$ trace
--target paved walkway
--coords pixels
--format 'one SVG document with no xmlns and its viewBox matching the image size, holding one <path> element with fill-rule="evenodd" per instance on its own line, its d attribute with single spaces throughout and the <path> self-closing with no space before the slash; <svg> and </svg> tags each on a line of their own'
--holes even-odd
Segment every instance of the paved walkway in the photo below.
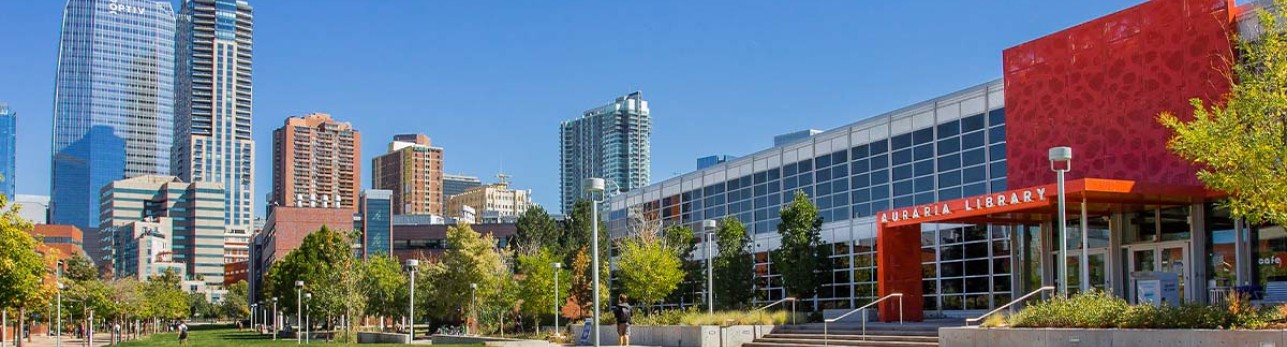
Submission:
<svg viewBox="0 0 1287 347">
<path fill-rule="evenodd" d="M 56 338 L 52 336 L 37 335 L 31 337 L 31 342 L 24 341 L 22 345 L 32 347 L 53 347 L 58 345 Z M 71 347 L 84 346 L 85 340 L 73 337 L 75 336 L 63 336 L 61 343 L 62 347 Z M 99 335 L 94 338 L 93 343 L 91 347 L 95 347 L 108 345 L 110 341 L 110 337 L 106 335 Z M 10 340 L 0 344 L 0 347 L 14 347 L 14 343 Z"/>
</svg>

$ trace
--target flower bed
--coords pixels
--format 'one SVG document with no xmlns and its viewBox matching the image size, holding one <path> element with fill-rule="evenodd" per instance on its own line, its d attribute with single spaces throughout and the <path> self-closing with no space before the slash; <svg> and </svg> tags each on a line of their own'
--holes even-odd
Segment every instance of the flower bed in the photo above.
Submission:
<svg viewBox="0 0 1287 347">
<path fill-rule="evenodd" d="M 1264 329 L 1269 328 L 1280 329 L 1287 325 L 1287 305 L 1255 307 L 1248 304 L 1245 298 L 1231 295 L 1228 306 L 1214 306 L 1191 304 L 1172 306 L 1131 305 L 1122 299 L 1101 291 L 1092 291 L 1067 298 L 1058 298 L 1032 304 L 1011 317 L 997 316 L 990 317 L 981 326 L 986 327 L 1062 328 L 1117 328 L 1140 329 Z"/>
</svg>

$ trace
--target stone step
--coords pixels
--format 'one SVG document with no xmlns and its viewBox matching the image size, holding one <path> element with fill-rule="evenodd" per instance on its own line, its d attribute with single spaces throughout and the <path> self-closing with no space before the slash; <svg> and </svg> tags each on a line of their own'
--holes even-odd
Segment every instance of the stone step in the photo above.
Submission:
<svg viewBox="0 0 1287 347">
<path fill-rule="evenodd" d="M 937 329 L 920 329 L 914 330 L 908 329 L 900 330 L 876 329 L 868 328 L 864 334 L 869 335 L 898 336 L 916 336 L 937 337 L 938 333 Z M 825 332 L 821 327 L 810 327 L 808 328 L 777 328 L 772 332 L 775 334 L 791 334 L 814 335 L 820 336 Z M 826 330 L 827 335 L 864 335 L 862 328 L 846 328 L 830 328 Z"/>
<path fill-rule="evenodd" d="M 936 336 L 897 335 L 869 335 L 865 336 L 859 335 L 837 335 L 829 334 L 825 338 L 834 341 L 859 341 L 870 340 L 908 342 L 926 342 L 937 343 L 940 339 Z M 820 340 L 824 339 L 824 336 L 820 334 L 789 334 L 771 333 L 762 338 L 769 339 L 797 339 Z"/>
</svg>

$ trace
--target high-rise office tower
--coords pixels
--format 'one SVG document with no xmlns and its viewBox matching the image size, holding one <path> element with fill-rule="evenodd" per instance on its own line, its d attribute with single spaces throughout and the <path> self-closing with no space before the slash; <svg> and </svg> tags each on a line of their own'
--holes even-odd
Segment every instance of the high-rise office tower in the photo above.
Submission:
<svg viewBox="0 0 1287 347">
<path fill-rule="evenodd" d="M 169 1 L 137 0 L 68 0 L 65 6 L 62 19 L 56 75 L 50 185 L 52 223 L 74 225 L 93 236 L 98 226 L 99 206 L 98 189 L 115 180 L 147 174 L 168 174 L 174 115 L 175 14 Z M 98 237 L 86 236 L 87 249 L 96 249 Z"/>
<path fill-rule="evenodd" d="M 254 195 L 254 143 L 252 137 L 252 68 L 253 10 L 246 0 L 185 0 L 178 18 L 176 88 L 180 91 L 175 98 L 174 144 L 171 158 L 173 174 L 188 182 L 212 182 L 222 184 L 225 189 L 224 224 L 231 233 L 253 228 L 252 199 Z"/>
<path fill-rule="evenodd" d="M 611 103 L 584 112 L 581 118 L 562 122 L 560 126 L 561 154 L 561 203 L 563 212 L 568 213 L 575 201 L 584 197 L 583 181 L 588 177 L 606 178 L 609 190 L 620 192 L 647 185 L 649 181 L 651 120 L 647 101 L 642 98 L 642 93 L 637 91 L 617 98 Z"/>
<path fill-rule="evenodd" d="M 443 149 L 431 146 L 431 138 L 422 134 L 401 134 L 394 137 L 387 153 L 376 157 L 372 161 L 373 189 L 392 190 L 393 215 L 442 215 L 444 211 L 443 198 Z"/>
<path fill-rule="evenodd" d="M 448 174 L 443 174 L 443 206 L 447 206 L 447 202 L 451 196 L 463 193 L 467 190 L 481 185 L 481 181 L 478 177 L 472 176 Z"/>
<path fill-rule="evenodd" d="M 0 103 L 0 194 L 2 194 L 12 202 L 16 194 L 15 189 L 16 133 L 16 114 L 9 109 L 7 103 Z"/>
<path fill-rule="evenodd" d="M 361 175 L 360 158 L 360 134 L 350 123 L 334 121 L 329 114 L 316 113 L 286 119 L 284 126 L 273 131 L 273 167 L 271 204 L 279 206 L 312 207 L 340 207 L 356 210 Z"/>
</svg>

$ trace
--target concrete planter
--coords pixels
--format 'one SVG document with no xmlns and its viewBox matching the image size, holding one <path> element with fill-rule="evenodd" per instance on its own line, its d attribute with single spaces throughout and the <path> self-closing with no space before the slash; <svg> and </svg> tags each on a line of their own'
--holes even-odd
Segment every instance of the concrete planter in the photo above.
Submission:
<svg viewBox="0 0 1287 347">
<path fill-rule="evenodd" d="M 723 327 L 719 326 L 646 326 L 636 325 L 631 327 L 631 345 L 638 345 L 672 347 L 739 347 L 773 331 L 774 325 L 739 325 Z M 605 345 L 615 345 L 618 337 L 615 325 L 602 325 L 600 331 L 600 342 Z M 579 338 L 583 328 L 582 324 L 570 326 L 572 337 L 580 346 Z"/>
<path fill-rule="evenodd" d="M 1053 328 L 993 328 L 960 327 L 956 328 L 939 328 L 940 347 L 977 347 L 1078 346 L 1137 347 L 1184 347 L 1217 346 L 1282 347 L 1287 345 L 1287 330 L 1209 330 L 1187 329 L 1075 329 Z"/>
<path fill-rule="evenodd" d="M 553 347 L 559 346 L 546 341 L 536 340 L 525 340 L 501 338 L 477 336 L 436 335 L 431 338 L 433 344 L 482 344 L 488 346 L 519 347 Z"/>
<path fill-rule="evenodd" d="M 410 344 L 410 336 L 406 334 L 388 333 L 372 332 L 357 332 L 357 339 L 359 344 L 372 343 L 385 343 Z"/>
</svg>

